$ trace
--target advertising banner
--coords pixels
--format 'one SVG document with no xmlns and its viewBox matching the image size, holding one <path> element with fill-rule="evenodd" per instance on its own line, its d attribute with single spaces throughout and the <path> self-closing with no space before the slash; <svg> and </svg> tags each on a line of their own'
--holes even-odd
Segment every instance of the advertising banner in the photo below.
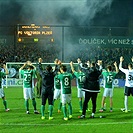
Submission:
<svg viewBox="0 0 133 133">
<path fill-rule="evenodd" d="M 7 82 L 5 78 L 2 82 L 3 87 L 4 86 L 23 86 L 23 79 L 9 78 L 7 78 Z"/>
<path fill-rule="evenodd" d="M 115 79 L 113 83 L 113 86 L 116 87 L 124 87 L 125 83 L 125 80 L 123 79 Z M 100 87 L 103 87 L 103 83 L 104 83 L 103 79 L 100 79 Z"/>
<path fill-rule="evenodd" d="M 23 86 L 23 79 L 11 78 L 7 78 L 7 82 L 5 78 L 2 82 L 3 87 L 4 86 Z M 125 83 L 125 80 L 123 79 L 115 79 L 113 83 L 114 87 L 124 87 Z M 100 79 L 100 87 L 103 87 L 103 79 Z M 73 80 L 72 85 L 72 86 L 76 86 L 76 84 L 75 80 Z M 36 78 L 35 81 L 36 83 Z"/>
</svg>

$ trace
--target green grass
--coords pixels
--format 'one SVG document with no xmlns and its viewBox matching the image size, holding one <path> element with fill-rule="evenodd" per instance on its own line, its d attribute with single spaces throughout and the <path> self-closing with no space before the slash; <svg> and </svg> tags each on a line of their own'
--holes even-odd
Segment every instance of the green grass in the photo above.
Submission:
<svg viewBox="0 0 133 133">
<path fill-rule="evenodd" d="M 101 102 L 103 91 L 103 89 L 101 89 L 101 93 L 99 93 L 97 101 L 97 109 L 94 120 L 89 118 L 91 112 L 87 112 L 86 117 L 86 119 L 78 119 L 79 114 L 80 115 L 79 111 L 79 107 L 77 95 L 77 90 L 74 86 L 73 89 L 72 99 L 73 113 L 73 117 L 71 120 L 65 121 L 61 118 L 63 118 L 63 113 L 57 113 L 57 109 L 59 101 L 59 100 L 56 101 L 54 106 L 53 115 L 54 119 L 52 120 L 48 120 L 48 104 L 46 107 L 46 112 L 45 110 L 46 116 L 45 114 L 46 118 L 45 120 L 41 120 L 41 114 L 36 115 L 33 113 L 33 109 L 32 104 L 30 99 L 30 113 L 32 114 L 27 115 L 25 112 L 25 108 L 24 104 L 23 93 L 22 88 L 13 88 L 9 87 L 4 89 L 5 91 L 6 97 L 10 111 L 5 113 L 2 101 L 1 99 L 0 106 L 0 132 L 3 133 L 66 133 L 64 132 L 73 133 L 125 133 L 132 133 L 133 131 L 133 105 L 132 98 L 130 95 L 129 100 L 129 109 L 131 109 L 131 112 L 125 113 L 121 112 L 120 108 L 124 107 L 124 102 L 123 88 L 115 88 L 114 90 L 113 103 L 114 101 L 113 111 L 111 114 L 109 111 L 109 99 L 108 97 L 106 101 L 107 111 L 100 113 L 99 110 L 101 106 Z M 40 112 L 41 100 L 41 99 L 36 99 L 37 103 L 37 107 Z M 89 103 L 89 108 L 91 108 L 91 100 Z M 99 118 L 102 114 L 105 118 Z"/>
</svg>

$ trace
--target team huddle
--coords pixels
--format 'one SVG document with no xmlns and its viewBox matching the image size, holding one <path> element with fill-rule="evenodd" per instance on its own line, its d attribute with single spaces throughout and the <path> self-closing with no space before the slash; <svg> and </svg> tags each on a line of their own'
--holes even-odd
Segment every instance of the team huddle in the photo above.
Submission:
<svg viewBox="0 0 133 133">
<path fill-rule="evenodd" d="M 124 93 L 125 97 L 124 104 L 125 107 L 121 109 L 122 111 L 127 113 L 128 111 L 128 96 L 132 95 L 133 97 L 133 67 L 132 63 L 128 63 L 128 69 L 124 69 L 122 66 L 122 61 L 123 63 L 124 59 L 121 55 L 120 60 L 119 67 L 118 69 L 116 61 L 114 64 L 115 69 L 114 71 L 113 66 L 109 65 L 105 68 L 103 69 L 101 59 L 96 62 L 92 62 L 86 61 L 88 62 L 84 65 L 78 57 L 77 61 L 78 65 L 76 70 L 74 66 L 72 60 L 70 63 L 71 72 L 68 72 L 68 68 L 64 65 L 62 64 L 60 60 L 56 59 L 54 62 L 55 65 L 54 68 L 50 65 L 47 65 L 44 69 L 42 65 L 43 61 L 41 57 L 38 60 L 37 67 L 36 67 L 29 61 L 28 61 L 19 69 L 19 73 L 23 76 L 23 91 L 25 102 L 26 114 L 30 114 L 29 105 L 29 99 L 31 99 L 35 114 L 40 114 L 37 110 L 36 105 L 34 86 L 34 80 L 36 75 L 40 75 L 41 79 L 39 90 L 38 95 L 40 94 L 42 103 L 41 102 L 41 120 L 45 119 L 45 110 L 46 102 L 48 99 L 49 109 L 49 120 L 53 120 L 53 106 L 57 99 L 60 99 L 59 107 L 58 108 L 58 112 L 64 111 L 63 112 L 63 120 L 67 121 L 68 120 L 72 118 L 72 103 L 71 105 L 72 98 L 71 83 L 72 79 L 76 78 L 77 88 L 77 96 L 79 99 L 79 110 L 82 114 L 77 118 L 82 119 L 84 119 L 86 115 L 86 111 L 88 110 L 88 103 L 91 98 L 92 104 L 92 113 L 90 117 L 90 118 L 94 118 L 94 117 L 96 110 L 97 97 L 99 92 L 100 92 L 99 77 L 103 75 L 104 84 L 104 88 L 103 97 L 101 103 L 101 109 L 98 111 L 102 112 L 106 110 L 105 105 L 106 96 L 110 98 L 110 112 L 114 111 L 113 110 L 113 103 L 112 99 L 113 95 L 113 82 L 119 70 L 125 73 L 126 78 L 125 79 L 125 86 Z M 9 111 L 5 97 L 4 90 L 3 92 L 2 80 L 8 73 L 8 69 L 7 69 L 5 64 L 2 65 L 4 66 L 0 68 L 0 96 L 3 100 L 3 104 L 5 108 L 5 111 Z M 37 82 L 39 82 L 40 81 L 38 78 Z M 68 113 L 67 110 L 67 104 L 68 106 Z M 131 60 L 133 63 L 133 58 Z"/>
</svg>

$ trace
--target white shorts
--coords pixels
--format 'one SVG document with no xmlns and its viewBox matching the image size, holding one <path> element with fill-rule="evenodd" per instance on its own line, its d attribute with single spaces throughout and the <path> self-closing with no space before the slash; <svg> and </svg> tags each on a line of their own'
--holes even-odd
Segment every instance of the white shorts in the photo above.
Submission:
<svg viewBox="0 0 133 133">
<path fill-rule="evenodd" d="M 5 96 L 3 88 L 0 88 L 0 98 L 3 98 Z"/>
<path fill-rule="evenodd" d="M 104 91 L 103 96 L 106 97 L 111 97 L 109 98 L 113 97 L 113 88 L 104 88 Z"/>
<path fill-rule="evenodd" d="M 34 89 L 32 88 L 23 88 L 24 99 L 31 99 L 35 98 L 35 96 Z"/>
<path fill-rule="evenodd" d="M 55 89 L 54 92 L 54 99 L 56 99 L 56 100 L 60 98 L 61 96 L 61 89 Z"/>
<path fill-rule="evenodd" d="M 71 94 L 62 94 L 61 96 L 61 100 L 62 104 L 66 104 L 71 102 Z"/>
<path fill-rule="evenodd" d="M 85 98 L 85 91 L 81 91 L 83 90 L 78 88 L 77 91 L 77 97 L 80 98 Z"/>
</svg>

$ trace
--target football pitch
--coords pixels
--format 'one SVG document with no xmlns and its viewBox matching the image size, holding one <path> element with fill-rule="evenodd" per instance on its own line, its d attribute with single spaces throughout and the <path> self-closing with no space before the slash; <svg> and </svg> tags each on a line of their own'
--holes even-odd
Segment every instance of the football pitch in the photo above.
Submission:
<svg viewBox="0 0 133 133">
<path fill-rule="evenodd" d="M 99 110 L 101 106 L 101 101 L 103 92 L 103 88 L 101 88 L 101 93 L 99 93 L 97 101 L 97 110 L 94 119 L 89 118 L 91 111 L 86 113 L 86 118 L 84 119 L 78 119 L 78 116 L 82 114 L 80 113 L 79 112 L 79 105 L 77 95 L 77 91 L 76 87 L 72 87 L 72 99 L 73 113 L 73 117 L 71 120 L 65 121 L 63 119 L 63 112 L 59 113 L 57 112 L 59 101 L 59 100 L 56 101 L 54 105 L 53 115 L 54 119 L 52 120 L 48 120 L 48 103 L 46 106 L 45 115 L 46 119 L 42 120 L 41 118 L 41 114 L 34 114 L 31 99 L 30 102 L 30 114 L 26 114 L 24 103 L 22 87 L 11 87 L 7 88 L 4 88 L 5 93 L 8 104 L 9 109 L 11 110 L 9 112 L 5 112 L 3 104 L 1 98 L 0 107 L 0 132 L 3 133 L 67 133 L 120 133 L 133 133 L 133 100 L 131 96 L 129 98 L 129 102 L 128 106 L 131 111 L 127 113 L 122 112 L 120 109 L 124 107 L 124 97 L 123 92 L 124 92 L 123 88 L 114 88 L 113 104 L 113 112 L 109 112 L 109 98 L 106 99 L 106 108 L 107 108 L 105 112 L 100 113 Z M 36 98 L 38 111 L 40 112 L 41 103 L 41 99 Z M 91 100 L 89 103 L 89 109 L 91 109 Z M 99 117 L 102 116 L 102 118 Z"/>
</svg>

